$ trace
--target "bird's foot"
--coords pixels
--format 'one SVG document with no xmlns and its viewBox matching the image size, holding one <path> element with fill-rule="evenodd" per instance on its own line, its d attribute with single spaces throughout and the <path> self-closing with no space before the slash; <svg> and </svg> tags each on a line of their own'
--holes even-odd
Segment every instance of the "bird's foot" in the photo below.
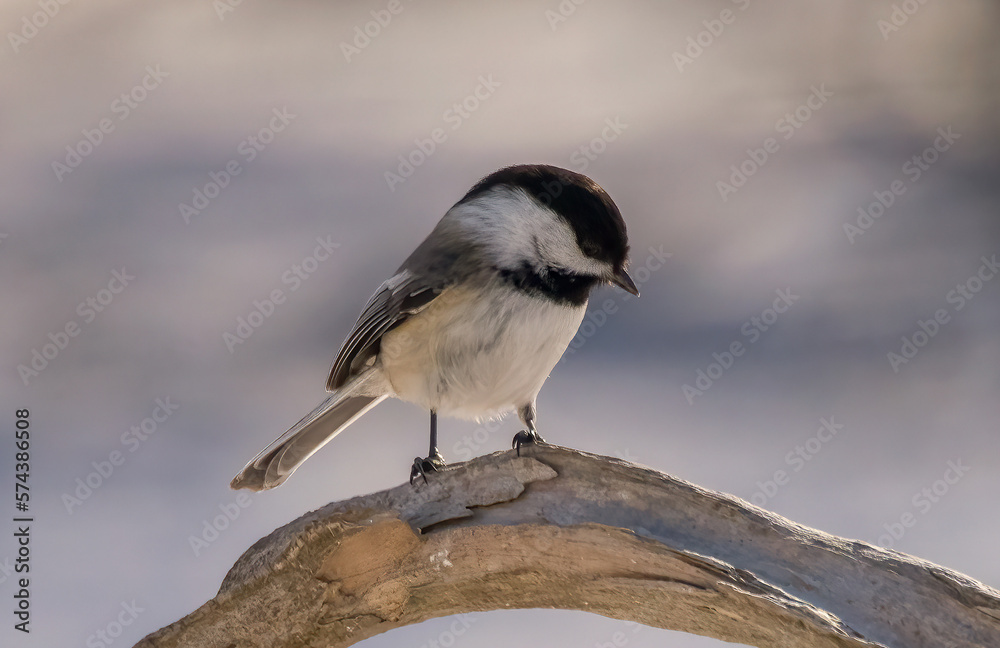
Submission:
<svg viewBox="0 0 1000 648">
<path fill-rule="evenodd" d="M 521 430 L 513 437 L 512 444 L 512 448 L 516 450 L 519 457 L 520 455 L 520 449 L 522 445 L 527 445 L 531 444 L 544 443 L 544 439 L 534 430 Z"/>
<path fill-rule="evenodd" d="M 415 458 L 412 466 L 409 480 L 411 485 L 417 477 L 421 477 L 427 484 L 427 472 L 437 472 L 446 465 L 443 457 L 439 452 L 435 451 L 432 455 L 426 458 Z"/>
</svg>

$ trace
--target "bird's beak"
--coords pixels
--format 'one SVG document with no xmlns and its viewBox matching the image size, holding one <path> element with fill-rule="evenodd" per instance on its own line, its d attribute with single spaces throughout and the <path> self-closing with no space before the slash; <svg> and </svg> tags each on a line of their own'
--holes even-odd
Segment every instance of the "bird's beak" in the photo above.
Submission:
<svg viewBox="0 0 1000 648">
<path fill-rule="evenodd" d="M 620 268 L 615 273 L 611 279 L 612 283 L 635 296 L 639 297 L 639 291 L 633 280 L 628 274 L 624 268 Z"/>
</svg>

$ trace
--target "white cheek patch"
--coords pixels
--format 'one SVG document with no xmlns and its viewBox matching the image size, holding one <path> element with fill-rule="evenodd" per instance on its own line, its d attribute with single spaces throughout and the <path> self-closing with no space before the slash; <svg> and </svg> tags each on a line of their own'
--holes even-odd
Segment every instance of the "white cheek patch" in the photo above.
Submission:
<svg viewBox="0 0 1000 648">
<path fill-rule="evenodd" d="M 526 261 L 537 267 L 555 266 L 575 273 L 596 276 L 606 276 L 613 270 L 609 264 L 588 257 L 580 250 L 573 229 L 565 220 L 550 209 L 532 199 L 524 190 L 499 185 L 480 196 L 449 211 L 444 218 L 453 218 L 472 236 L 483 239 L 499 261 L 509 267 L 515 267 Z"/>
</svg>

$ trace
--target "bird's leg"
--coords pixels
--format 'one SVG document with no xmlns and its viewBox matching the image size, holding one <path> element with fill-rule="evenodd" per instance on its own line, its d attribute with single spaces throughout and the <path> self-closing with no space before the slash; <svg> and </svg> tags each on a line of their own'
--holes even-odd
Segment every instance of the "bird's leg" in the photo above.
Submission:
<svg viewBox="0 0 1000 648">
<path fill-rule="evenodd" d="M 429 453 L 429 457 L 440 456 L 437 447 L 437 415 L 435 410 L 430 410 L 430 430 Z"/>
<path fill-rule="evenodd" d="M 436 410 L 431 410 L 430 415 L 430 433 L 429 456 L 423 459 L 416 457 L 411 469 L 410 480 L 411 485 L 416 477 L 421 476 L 426 483 L 427 481 L 426 472 L 435 472 L 446 464 L 444 459 L 438 450 L 437 443 L 437 415 Z"/>
<path fill-rule="evenodd" d="M 544 439 L 538 434 L 535 424 L 535 404 L 532 402 L 518 409 L 518 414 L 521 420 L 525 424 L 526 429 L 518 432 L 514 437 L 512 441 L 512 446 L 520 457 L 520 449 L 522 445 L 538 443 L 544 443 Z"/>
</svg>

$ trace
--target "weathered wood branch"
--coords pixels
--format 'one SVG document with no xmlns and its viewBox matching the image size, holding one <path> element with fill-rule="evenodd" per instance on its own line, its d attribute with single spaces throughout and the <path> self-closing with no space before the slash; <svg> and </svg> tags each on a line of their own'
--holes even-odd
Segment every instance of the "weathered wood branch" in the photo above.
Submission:
<svg viewBox="0 0 1000 648">
<path fill-rule="evenodd" d="M 1000 593 L 961 574 L 900 553 L 819 532 L 725 495 L 625 462 L 551 446 L 523 448 L 521 458 L 510 452 L 481 457 L 430 476 L 430 480 L 324 506 L 277 530 L 253 545 L 230 570 L 217 597 L 190 615 L 146 637 L 136 648 L 210 648 L 348 646 L 390 629 L 449 614 L 509 608 L 555 608 L 584 610 L 611 617 L 763 647 L 884 647 L 889 648 L 1000 647 Z"/>
</svg>

